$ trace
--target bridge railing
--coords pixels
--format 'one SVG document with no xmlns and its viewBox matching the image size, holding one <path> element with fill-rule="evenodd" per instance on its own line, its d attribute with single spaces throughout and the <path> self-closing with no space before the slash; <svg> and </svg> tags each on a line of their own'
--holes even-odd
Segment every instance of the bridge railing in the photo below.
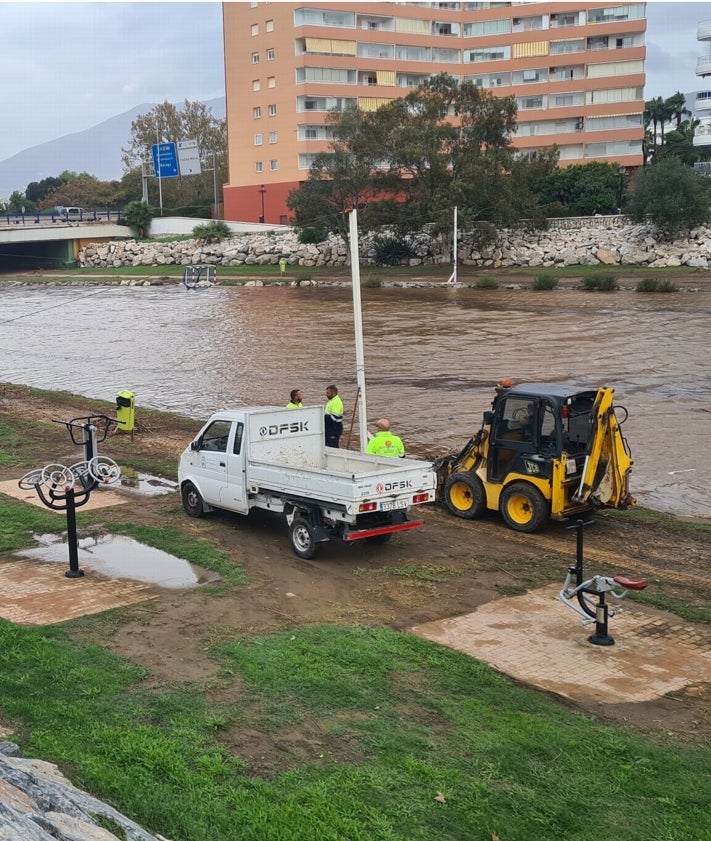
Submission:
<svg viewBox="0 0 711 841">
<path fill-rule="evenodd" d="M 98 209 L 81 211 L 70 213 L 54 211 L 44 211 L 28 213 L 5 213 L 0 215 L 0 224 L 5 224 L 6 226 L 21 225 L 82 224 L 97 222 L 114 222 L 118 224 L 125 224 L 125 218 L 121 210 Z"/>
</svg>

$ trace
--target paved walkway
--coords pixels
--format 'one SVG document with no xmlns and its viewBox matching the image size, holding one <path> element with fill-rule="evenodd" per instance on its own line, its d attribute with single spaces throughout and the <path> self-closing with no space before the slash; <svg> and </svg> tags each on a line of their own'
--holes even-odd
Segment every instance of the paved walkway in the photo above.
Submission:
<svg viewBox="0 0 711 841">
<path fill-rule="evenodd" d="M 579 617 L 557 598 L 562 584 L 532 591 L 522 596 L 501 599 L 486 604 L 473 613 L 415 626 L 412 633 L 473 656 L 515 679 L 574 700 L 608 703 L 650 701 L 693 684 L 711 682 L 711 632 L 637 603 L 625 602 L 624 611 L 609 619 L 608 629 L 616 644 L 605 647 L 590 644 L 587 639 L 595 630 L 595 622 L 581 627 Z"/>
</svg>

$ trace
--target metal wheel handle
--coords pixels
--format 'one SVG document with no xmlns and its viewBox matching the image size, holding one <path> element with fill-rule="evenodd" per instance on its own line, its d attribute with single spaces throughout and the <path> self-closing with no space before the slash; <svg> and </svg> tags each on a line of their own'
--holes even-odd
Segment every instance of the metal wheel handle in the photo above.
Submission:
<svg viewBox="0 0 711 841">
<path fill-rule="evenodd" d="M 98 482 L 102 484 L 110 484 L 116 482 L 120 478 L 121 472 L 120 468 L 114 460 L 103 456 L 97 456 L 88 462 L 88 470 L 91 476 Z"/>
<path fill-rule="evenodd" d="M 37 486 L 43 482 L 43 473 L 42 469 L 33 469 L 22 476 L 18 481 L 18 486 L 23 490 L 34 490 Z"/>
<path fill-rule="evenodd" d="M 74 486 L 76 478 L 72 470 L 64 465 L 55 463 L 47 465 L 41 470 L 41 480 L 48 488 L 53 489 L 59 486 L 66 488 Z"/>
</svg>

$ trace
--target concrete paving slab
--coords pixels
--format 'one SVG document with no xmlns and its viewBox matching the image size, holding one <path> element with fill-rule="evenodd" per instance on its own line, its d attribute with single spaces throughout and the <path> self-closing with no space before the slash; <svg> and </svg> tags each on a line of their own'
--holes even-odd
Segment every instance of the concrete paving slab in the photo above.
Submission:
<svg viewBox="0 0 711 841">
<path fill-rule="evenodd" d="M 30 560 L 0 562 L 0 617 L 19 625 L 49 625 L 156 598 L 155 590 L 151 585 L 124 579 L 107 578 L 87 571 L 82 578 L 67 578 L 64 574 L 67 568 L 54 564 L 38 564 Z"/>
<path fill-rule="evenodd" d="M 500 599 L 483 605 L 473 613 L 423 624 L 410 629 L 412 633 L 473 656 L 515 679 L 574 700 L 610 703 L 650 701 L 693 684 L 711 682 L 711 632 L 632 602 L 625 602 L 624 611 L 609 619 L 608 629 L 616 644 L 610 646 L 597 646 L 588 642 L 588 637 L 595 632 L 595 623 L 580 626 L 580 617 L 558 599 L 559 585 L 538 589 L 521 596 Z"/>
<path fill-rule="evenodd" d="M 60 514 L 66 515 L 64 510 L 51 509 L 44 504 L 35 490 L 24 490 L 18 487 L 18 480 L 0 481 L 0 493 L 42 508 L 48 511 L 55 511 Z M 88 502 L 77 509 L 79 511 L 88 511 L 125 503 L 129 500 L 118 492 L 104 488 L 96 488 L 90 495 Z"/>
</svg>

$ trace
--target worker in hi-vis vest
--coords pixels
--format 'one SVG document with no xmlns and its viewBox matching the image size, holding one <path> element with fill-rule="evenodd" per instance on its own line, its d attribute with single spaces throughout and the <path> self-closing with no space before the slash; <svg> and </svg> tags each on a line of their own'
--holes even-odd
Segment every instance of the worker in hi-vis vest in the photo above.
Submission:
<svg viewBox="0 0 711 841">
<path fill-rule="evenodd" d="M 390 421 L 384 418 L 377 421 L 376 425 L 377 431 L 373 437 L 368 443 L 366 450 L 367 453 L 382 456 L 386 456 L 405 457 L 405 451 L 404 445 L 401 439 L 390 431 Z"/>
<path fill-rule="evenodd" d="M 326 394 L 328 401 L 325 406 L 325 440 L 326 446 L 337 448 L 339 447 L 339 440 L 343 432 L 343 411 L 344 411 L 342 399 L 338 395 L 338 390 L 336 386 L 332 384 L 326 387 Z"/>
</svg>

